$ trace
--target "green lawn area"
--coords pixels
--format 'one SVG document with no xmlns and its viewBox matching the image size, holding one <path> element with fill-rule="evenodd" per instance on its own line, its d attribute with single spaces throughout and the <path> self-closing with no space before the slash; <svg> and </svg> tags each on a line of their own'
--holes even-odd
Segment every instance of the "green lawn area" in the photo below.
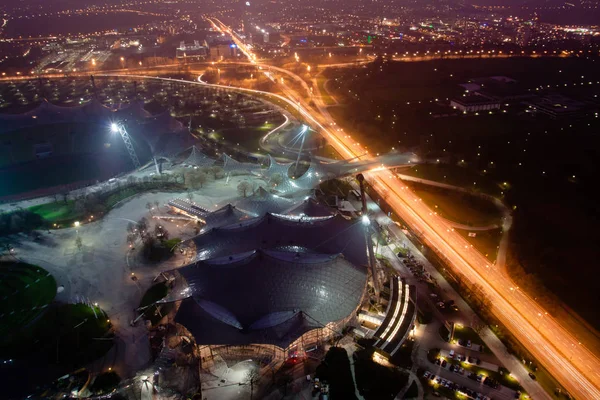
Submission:
<svg viewBox="0 0 600 400">
<path fill-rule="evenodd" d="M 140 307 L 145 307 L 167 296 L 169 289 L 164 281 L 154 285 L 150 288 L 147 291 L 144 295 L 140 304 Z M 157 305 L 153 305 L 147 308 L 144 312 L 145 318 L 150 320 L 153 325 L 157 324 L 162 318 L 172 310 L 174 303 L 162 303 Z"/>
<path fill-rule="evenodd" d="M 402 169 L 399 172 L 403 174 L 465 188 L 475 191 L 480 191 L 500 198 L 502 190 L 499 184 L 478 171 L 475 171 L 469 168 L 456 165 L 446 164 L 435 164 L 429 163 Z"/>
<path fill-rule="evenodd" d="M 0 338 L 7 338 L 8 334 L 15 332 L 24 326 L 37 316 L 54 298 L 56 294 L 56 280 L 47 271 L 39 267 L 23 263 L 9 262 L 0 262 Z"/>
<path fill-rule="evenodd" d="M 51 307 L 31 326 L 22 331 L 20 335 L 7 344 L 0 347 L 0 352 L 15 359 L 26 358 L 35 355 L 36 360 L 43 364 L 58 364 L 72 368 L 76 368 L 94 360 L 105 354 L 113 346 L 112 335 L 109 331 L 110 324 L 105 313 L 98 307 L 91 307 L 85 304 L 64 304 L 59 306 Z"/>
<path fill-rule="evenodd" d="M 471 340 L 472 344 L 484 345 L 483 341 L 479 336 L 472 328 L 463 326 L 459 326 L 458 324 L 455 324 L 454 339 L 457 343 L 459 339 L 467 340 Z"/>
<path fill-rule="evenodd" d="M 65 221 L 69 221 L 83 216 L 84 212 L 75 210 L 75 200 L 68 200 L 67 202 L 61 201 L 33 206 L 29 208 L 29 211 L 37 214 L 50 223 L 57 223 Z"/>
<path fill-rule="evenodd" d="M 325 83 L 328 79 L 322 76 L 318 76 L 316 79 L 321 95 L 322 100 L 325 105 L 334 105 L 337 103 L 334 99 L 325 88 Z"/>
<path fill-rule="evenodd" d="M 415 183 L 406 181 L 406 183 L 427 205 L 430 208 L 439 215 L 444 218 L 454 222 L 470 226 L 478 226 L 501 225 L 502 212 L 491 202 L 469 194 L 451 190 Z"/>
<path fill-rule="evenodd" d="M 477 235 L 474 237 L 468 237 L 469 230 L 454 229 L 469 242 L 482 254 L 492 262 L 494 262 L 496 258 L 499 244 L 502 236 L 502 228 L 495 229 L 484 231 L 473 231 Z"/>
<path fill-rule="evenodd" d="M 394 398 L 398 393 L 408 382 L 408 376 L 394 368 L 387 367 L 376 362 L 372 358 L 374 352 L 374 348 L 360 350 L 354 353 L 355 360 L 354 364 L 356 384 L 360 394 L 367 400 L 374 400 Z"/>
<path fill-rule="evenodd" d="M 337 179 L 331 179 L 321 183 L 318 188 L 323 191 L 325 196 L 336 195 L 342 197 L 347 197 L 350 190 L 352 190 L 352 186 L 347 182 L 343 180 Z"/>
</svg>

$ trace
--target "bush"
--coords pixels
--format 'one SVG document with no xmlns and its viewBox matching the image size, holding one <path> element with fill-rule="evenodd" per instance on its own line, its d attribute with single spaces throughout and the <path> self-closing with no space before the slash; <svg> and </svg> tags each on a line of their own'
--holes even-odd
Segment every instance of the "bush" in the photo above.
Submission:
<svg viewBox="0 0 600 400">
<path fill-rule="evenodd" d="M 28 210 L 16 210 L 14 211 L 0 214 L 0 236 L 10 235 L 15 233 L 24 232 L 29 232 L 44 225 L 44 220 L 40 215 Z"/>
<path fill-rule="evenodd" d="M 110 371 L 101 374 L 97 376 L 91 388 L 90 389 L 93 393 L 98 394 L 108 393 L 117 387 L 117 386 L 121 380 L 120 376 L 114 371 Z"/>
<path fill-rule="evenodd" d="M 373 361 L 372 356 L 375 349 L 365 349 L 354 353 L 355 362 L 354 364 L 356 381 L 357 387 L 362 396 L 367 400 L 374 400 L 394 398 L 405 385 L 408 381 L 408 375 L 400 372 L 396 369 L 388 368 Z"/>
<path fill-rule="evenodd" d="M 354 382 L 351 371 L 349 358 L 345 349 L 338 347 L 331 347 L 327 353 L 323 362 L 317 367 L 316 376 L 322 381 L 327 381 L 330 385 L 331 399 L 341 399 L 356 400 L 354 388 Z"/>
<path fill-rule="evenodd" d="M 178 244 L 182 242 L 183 241 L 179 238 L 172 238 L 167 240 L 166 239 L 163 243 L 167 249 L 172 249 Z"/>
<path fill-rule="evenodd" d="M 439 358 L 440 354 L 440 349 L 438 348 L 432 348 L 434 349 L 430 349 L 427 354 L 427 359 L 432 363 L 434 363 L 437 358 Z"/>
</svg>

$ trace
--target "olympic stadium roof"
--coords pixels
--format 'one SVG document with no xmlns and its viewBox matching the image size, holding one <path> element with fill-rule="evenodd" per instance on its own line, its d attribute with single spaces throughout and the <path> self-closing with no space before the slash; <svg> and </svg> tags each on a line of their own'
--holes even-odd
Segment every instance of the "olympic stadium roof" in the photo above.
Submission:
<svg viewBox="0 0 600 400">
<path fill-rule="evenodd" d="M 333 209 L 321 204 L 312 198 L 309 198 L 304 201 L 300 203 L 292 209 L 287 210 L 286 215 L 292 215 L 312 217 L 325 217 L 330 216 L 336 213 Z"/>
<path fill-rule="evenodd" d="M 86 122 L 92 120 L 97 120 L 108 121 L 114 113 L 113 111 L 96 100 L 93 100 L 83 105 L 71 106 L 66 107 L 52 104 L 48 101 L 44 100 L 35 108 L 26 112 L 17 114 L 10 114 L 0 113 L 0 133 L 4 133 L 32 126 L 40 126 L 49 124 L 71 122 Z"/>
<path fill-rule="evenodd" d="M 257 189 L 255 193 L 250 196 L 243 198 L 235 203 L 236 208 L 249 214 L 252 214 L 256 216 L 264 215 L 268 212 L 281 213 L 293 207 L 295 203 L 294 201 L 268 192 L 262 186 Z"/>
<path fill-rule="evenodd" d="M 345 318 L 354 312 L 362 299 L 367 279 L 366 268 L 354 266 L 339 255 L 329 255 L 259 250 L 237 255 L 197 262 L 177 270 L 187 280 L 189 297 L 183 300 L 174 321 L 185 326 L 195 337 L 197 344 L 272 344 L 285 348 L 305 332 Z"/>
<path fill-rule="evenodd" d="M 202 167 L 213 166 L 216 160 L 209 157 L 203 153 L 194 145 L 191 149 L 189 156 L 181 163 L 191 165 Z"/>
<path fill-rule="evenodd" d="M 206 225 L 204 229 L 210 229 L 233 224 L 252 218 L 248 215 L 230 204 L 227 205 L 206 215 L 206 217 L 204 218 Z"/>
<path fill-rule="evenodd" d="M 229 225 L 211 229 L 191 239 L 195 244 L 197 251 L 196 261 L 204 260 L 262 249 L 281 249 L 299 252 L 312 252 L 328 254 L 343 254 L 345 258 L 355 265 L 364 266 L 368 264 L 366 238 L 363 224 L 359 221 L 348 220 L 340 215 L 325 217 L 313 217 L 267 214 L 261 217 L 249 219 Z"/>
</svg>

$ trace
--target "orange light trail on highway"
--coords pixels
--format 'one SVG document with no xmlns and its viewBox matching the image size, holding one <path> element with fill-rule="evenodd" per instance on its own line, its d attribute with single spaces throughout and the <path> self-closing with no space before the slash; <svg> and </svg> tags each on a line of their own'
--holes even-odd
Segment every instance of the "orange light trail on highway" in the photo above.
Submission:
<svg viewBox="0 0 600 400">
<path fill-rule="evenodd" d="M 546 316 L 541 322 L 539 315 L 547 315 L 546 311 L 525 293 L 517 288 L 512 280 L 502 271 L 498 270 L 464 238 L 433 212 L 407 187 L 390 170 L 377 168 L 366 174 L 373 186 L 404 221 L 416 231 L 423 233 L 423 237 L 430 247 L 445 258 L 450 266 L 465 277 L 473 284 L 479 284 L 492 303 L 492 311 L 511 332 L 575 398 L 588 399 L 600 399 L 600 375 L 598 371 L 600 363 L 597 357 L 583 345 L 569 332 L 550 316 Z M 308 120 L 318 126 L 336 150 L 347 159 L 354 159 L 368 152 L 345 132 L 325 128 L 334 125 L 334 121 L 328 118 L 321 112 L 315 116 L 308 111 L 310 107 L 297 104 L 298 111 Z M 254 63 L 256 58 L 230 30 L 217 20 L 222 25 L 245 55 Z M 221 29 L 213 22 L 217 29 Z"/>
</svg>

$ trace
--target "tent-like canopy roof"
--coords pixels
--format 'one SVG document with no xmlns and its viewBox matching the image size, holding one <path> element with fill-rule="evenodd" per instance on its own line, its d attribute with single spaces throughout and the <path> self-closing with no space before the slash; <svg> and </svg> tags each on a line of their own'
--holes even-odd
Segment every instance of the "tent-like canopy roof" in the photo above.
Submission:
<svg viewBox="0 0 600 400">
<path fill-rule="evenodd" d="M 294 201 L 268 192 L 261 186 L 257 189 L 255 193 L 250 196 L 243 198 L 235 203 L 236 208 L 248 213 L 258 216 L 263 215 L 268 212 L 280 213 L 291 208 L 295 204 Z"/>
<path fill-rule="evenodd" d="M 347 317 L 357 308 L 363 295 L 367 278 L 366 268 L 354 266 L 339 255 L 330 255 L 273 251 L 252 251 L 252 252 L 194 263 L 178 270 L 188 283 L 190 296 L 183 301 L 175 320 L 184 325 L 195 336 L 197 344 L 247 344 L 258 343 L 273 344 L 284 348 L 307 331 Z"/>
<path fill-rule="evenodd" d="M 261 217 L 246 220 L 229 225 L 211 229 L 193 238 L 197 251 L 196 260 L 204 260 L 261 249 L 284 249 L 298 251 L 306 251 L 329 254 L 343 254 L 345 258 L 355 265 L 363 266 L 368 264 L 365 228 L 363 224 L 359 221 L 348 220 L 340 215 L 316 218 L 267 214 Z"/>
</svg>

